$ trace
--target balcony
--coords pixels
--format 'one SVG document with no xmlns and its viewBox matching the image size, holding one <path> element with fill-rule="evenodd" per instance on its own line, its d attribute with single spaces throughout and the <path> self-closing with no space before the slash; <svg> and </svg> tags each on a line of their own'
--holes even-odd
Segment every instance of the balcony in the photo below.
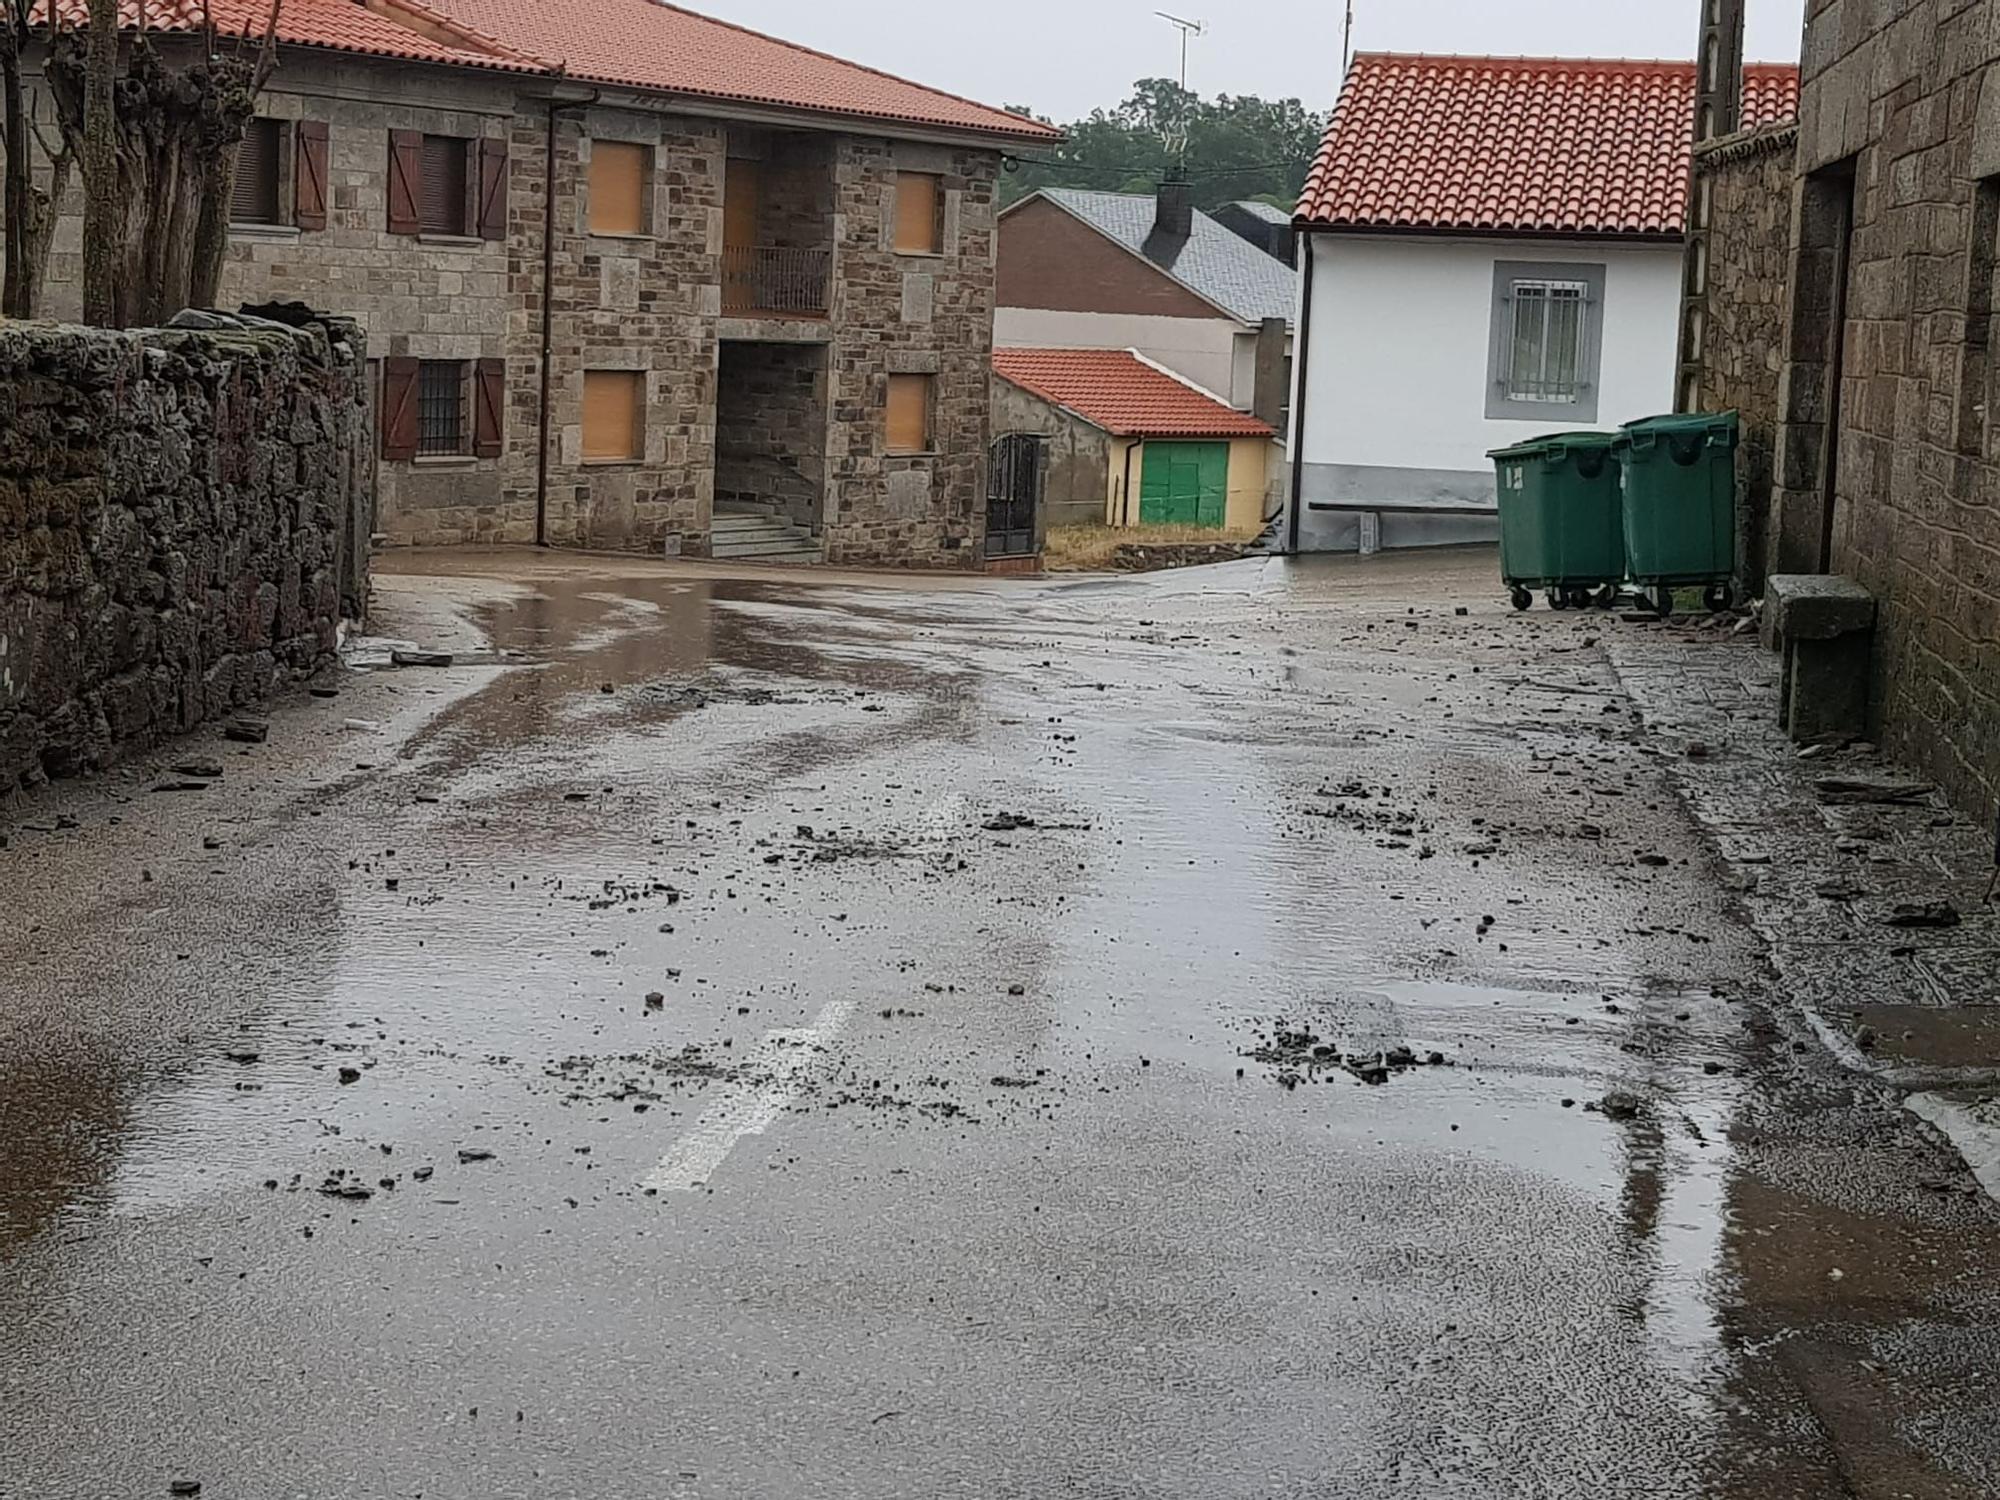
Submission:
<svg viewBox="0 0 2000 1500">
<path fill-rule="evenodd" d="M 722 271 L 722 310 L 727 316 L 808 319 L 823 319 L 829 314 L 833 252 L 829 249 L 803 249 L 756 246 L 735 246 L 724 249 Z"/>
</svg>

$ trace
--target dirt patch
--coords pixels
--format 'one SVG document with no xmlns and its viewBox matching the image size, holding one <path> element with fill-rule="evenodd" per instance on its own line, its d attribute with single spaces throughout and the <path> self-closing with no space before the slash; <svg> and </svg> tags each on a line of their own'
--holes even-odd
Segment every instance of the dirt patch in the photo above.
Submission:
<svg viewBox="0 0 2000 1500">
<path fill-rule="evenodd" d="M 1254 532 L 1178 526 L 1147 527 L 1077 527 L 1052 529 L 1046 541 L 1045 564 L 1050 571 L 1135 572 L 1166 570 L 1235 560 L 1248 554 L 1256 538 Z"/>
</svg>

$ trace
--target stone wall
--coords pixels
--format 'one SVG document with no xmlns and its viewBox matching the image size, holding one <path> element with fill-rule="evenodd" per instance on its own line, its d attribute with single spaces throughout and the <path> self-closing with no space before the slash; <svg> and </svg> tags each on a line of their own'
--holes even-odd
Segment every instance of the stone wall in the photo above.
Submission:
<svg viewBox="0 0 2000 1500">
<path fill-rule="evenodd" d="M 718 389 L 715 497 L 718 507 L 733 504 L 768 507 L 796 524 L 816 531 L 819 525 L 825 488 L 828 418 L 825 388 L 826 346 L 765 343 L 726 342 L 721 346 Z"/>
<path fill-rule="evenodd" d="M 1973 814 L 1989 817 L 2000 790 L 2000 412 L 1996 410 L 1995 228 L 2000 226 L 2000 43 L 1990 4 L 1916 0 L 1812 0 L 1808 11 L 1798 165 L 1800 174 L 1779 463 L 1781 527 L 1773 551 L 1781 571 L 1828 570 L 1857 578 L 1881 600 L 1874 705 L 1887 746 L 1945 784 Z M 1829 389 L 1831 369 L 1844 372 L 1839 391 Z"/>
<path fill-rule="evenodd" d="M 293 329 L 269 323 L 242 330 L 106 333 L 39 323 L 0 326 L 0 793 L 115 761 L 121 754 L 263 699 L 332 659 L 340 617 L 365 605 L 369 452 L 363 381 L 365 339 L 354 324 L 332 322 Z"/>
<path fill-rule="evenodd" d="M 837 251 L 832 388 L 834 430 L 824 540 L 828 562 L 848 565 L 954 567 L 976 566 L 984 525 L 984 478 L 989 438 L 998 158 L 992 153 L 843 136 L 837 157 Z M 933 172 L 943 178 L 943 253 L 914 256 L 894 250 L 896 178 L 899 171 Z M 886 453 L 888 376 L 921 373 L 933 379 L 932 452 L 914 457 Z"/>
<path fill-rule="evenodd" d="M 1788 124 L 1726 137 L 1700 148 L 1696 156 L 1697 191 L 1710 196 L 1707 319 L 1698 334 L 1700 371 L 1696 410 L 1741 412 L 1743 426 L 1738 461 L 1739 553 L 1751 591 L 1761 593 L 1772 530 L 1780 381 L 1784 366 L 1785 308 L 1791 242 L 1797 126 Z"/>
<path fill-rule="evenodd" d="M 1038 531 L 1070 526 L 1100 526 L 1106 524 L 1114 460 L 1122 460 L 1124 449 L 1138 444 L 1125 442 L 995 374 L 993 378 L 993 422 L 995 438 L 1026 432 L 1045 437 L 1048 447 L 1046 482 Z"/>
</svg>

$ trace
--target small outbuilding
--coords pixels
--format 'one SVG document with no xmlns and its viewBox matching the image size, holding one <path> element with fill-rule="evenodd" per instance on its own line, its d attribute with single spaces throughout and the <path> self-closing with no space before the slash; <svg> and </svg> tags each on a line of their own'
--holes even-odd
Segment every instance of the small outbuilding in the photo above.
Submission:
<svg viewBox="0 0 2000 1500">
<path fill-rule="evenodd" d="M 1235 532 L 1255 531 L 1267 521 L 1267 497 L 1278 433 L 1268 424 L 1132 350 L 1004 348 L 994 352 L 994 418 L 996 435 L 1033 434 L 1046 440 L 1048 455 L 1044 516 L 1049 527 L 1175 525 Z"/>
</svg>

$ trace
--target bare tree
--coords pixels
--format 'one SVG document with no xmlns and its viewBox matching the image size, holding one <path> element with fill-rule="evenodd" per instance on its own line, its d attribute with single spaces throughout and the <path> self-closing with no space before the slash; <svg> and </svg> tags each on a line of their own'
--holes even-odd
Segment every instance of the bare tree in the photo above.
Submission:
<svg viewBox="0 0 2000 1500">
<path fill-rule="evenodd" d="M 24 82 L 24 62 L 36 29 L 32 14 L 33 0 L 0 0 L 0 115 L 4 115 L 5 185 L 0 211 L 6 225 L 4 279 L 0 279 L 0 316 L 29 319 L 39 314 L 42 289 L 58 213 L 68 190 L 75 158 L 66 138 L 52 143 L 42 131 L 35 98 Z M 35 166 L 36 145 L 51 166 L 47 186 L 38 182 Z"/>
<path fill-rule="evenodd" d="M 141 24 L 127 48 L 124 71 L 119 70 L 118 0 L 89 0 L 90 23 L 85 37 L 59 30 L 52 38 L 46 74 L 65 141 L 81 158 L 84 190 L 84 321 L 99 326 L 124 327 L 162 323 L 186 307 L 211 305 L 218 299 L 238 150 L 276 61 L 276 36 L 281 0 L 274 0 L 262 39 L 245 32 L 226 53 L 211 19 L 203 22 L 200 57 L 180 67 L 165 60 Z"/>
</svg>

